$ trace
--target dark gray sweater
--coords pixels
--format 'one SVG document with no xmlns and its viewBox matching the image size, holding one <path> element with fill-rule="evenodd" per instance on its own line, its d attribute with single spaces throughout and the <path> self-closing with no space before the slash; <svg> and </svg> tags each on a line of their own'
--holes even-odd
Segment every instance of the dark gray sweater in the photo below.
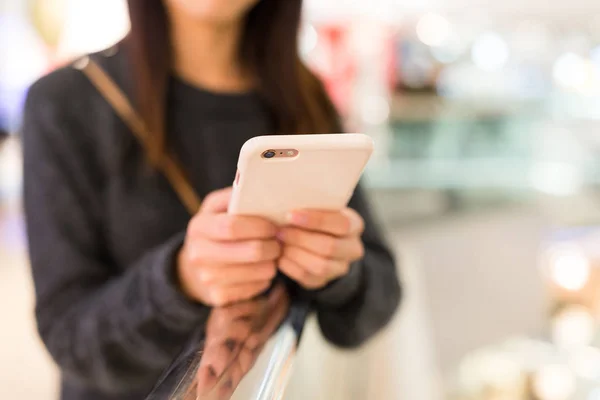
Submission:
<svg viewBox="0 0 600 400">
<path fill-rule="evenodd" d="M 181 294 L 173 277 L 174 257 L 182 243 L 189 215 L 163 176 L 149 171 L 140 148 L 130 132 L 80 71 L 67 67 L 53 72 L 33 85 L 27 99 L 23 132 L 24 147 L 25 205 L 31 260 L 37 299 L 36 313 L 40 336 L 63 373 L 62 400 L 143 399 L 160 374 L 177 354 L 191 332 L 205 323 L 210 308 L 189 301 Z M 251 137 L 271 132 L 268 113 L 256 94 L 224 95 L 205 92 L 173 78 L 168 97 L 168 133 L 172 144 L 200 196 L 230 185 L 235 174 L 237 157 L 242 144 Z M 350 347 L 361 344 L 389 321 L 399 303 L 400 289 L 393 259 L 383 242 L 360 188 L 350 203 L 366 220 L 365 244 L 367 256 L 352 268 L 349 275 L 318 292 L 298 292 L 312 301 L 324 335 L 337 346 Z M 111 56 L 97 55 L 93 56 L 128 93 L 129 81 L 126 59 L 122 50 Z"/>
</svg>

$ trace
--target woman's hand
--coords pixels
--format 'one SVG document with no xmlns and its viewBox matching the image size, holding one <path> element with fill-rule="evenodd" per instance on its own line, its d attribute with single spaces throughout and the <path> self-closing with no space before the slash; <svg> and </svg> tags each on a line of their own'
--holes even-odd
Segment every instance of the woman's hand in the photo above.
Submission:
<svg viewBox="0 0 600 400">
<path fill-rule="evenodd" d="M 348 273 L 351 263 L 362 258 L 364 254 L 364 249 L 361 239 L 361 235 L 364 229 L 364 222 L 361 216 L 354 210 L 348 208 L 340 212 L 308 211 L 299 211 L 291 213 L 288 218 L 288 226 L 278 232 L 278 239 L 284 244 L 282 256 L 278 264 L 281 271 L 306 289 L 313 290 L 322 288 L 332 281 L 342 277 Z"/>
<path fill-rule="evenodd" d="M 268 288 L 276 274 L 275 260 L 279 258 L 281 253 L 281 245 L 276 239 L 277 227 L 263 218 L 233 216 L 226 213 L 231 195 L 231 188 L 212 192 L 207 196 L 199 212 L 193 218 L 188 227 L 185 243 L 179 254 L 177 268 L 180 284 L 185 294 L 192 299 L 211 306 L 221 306 L 250 299 Z"/>
</svg>

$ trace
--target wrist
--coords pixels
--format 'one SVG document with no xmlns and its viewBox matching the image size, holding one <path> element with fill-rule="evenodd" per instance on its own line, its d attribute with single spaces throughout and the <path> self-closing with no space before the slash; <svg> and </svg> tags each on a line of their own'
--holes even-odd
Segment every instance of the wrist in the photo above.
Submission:
<svg viewBox="0 0 600 400">
<path fill-rule="evenodd" d="M 197 300 L 192 287 L 188 284 L 191 280 L 190 277 L 189 258 L 186 244 L 184 243 L 182 247 L 178 251 L 175 258 L 174 273 L 174 282 L 179 291 L 185 296 L 188 300 L 196 302 Z"/>
</svg>

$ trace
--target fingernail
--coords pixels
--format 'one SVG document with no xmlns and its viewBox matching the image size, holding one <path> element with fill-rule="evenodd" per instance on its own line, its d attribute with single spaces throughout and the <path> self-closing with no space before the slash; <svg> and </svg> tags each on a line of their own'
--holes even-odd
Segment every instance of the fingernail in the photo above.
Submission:
<svg viewBox="0 0 600 400">
<path fill-rule="evenodd" d="M 296 211 L 297 212 L 292 212 L 288 214 L 287 219 L 289 223 L 296 225 L 302 226 L 306 225 L 308 221 L 308 217 L 305 213 Z"/>
<path fill-rule="evenodd" d="M 358 231 L 362 224 L 362 220 L 358 218 L 357 218 L 351 213 L 350 213 L 348 209 L 342 211 L 342 212 L 348 219 L 350 223 L 350 232 L 354 232 Z"/>
</svg>

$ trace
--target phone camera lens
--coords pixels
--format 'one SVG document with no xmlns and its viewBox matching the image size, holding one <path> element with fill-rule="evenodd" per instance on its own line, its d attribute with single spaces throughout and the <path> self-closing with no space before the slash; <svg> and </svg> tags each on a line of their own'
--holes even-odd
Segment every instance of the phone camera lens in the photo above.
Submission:
<svg viewBox="0 0 600 400">
<path fill-rule="evenodd" d="M 268 151 L 267 151 L 263 154 L 264 158 L 270 159 L 271 158 L 275 157 L 276 153 L 274 151 L 270 150 Z"/>
</svg>

